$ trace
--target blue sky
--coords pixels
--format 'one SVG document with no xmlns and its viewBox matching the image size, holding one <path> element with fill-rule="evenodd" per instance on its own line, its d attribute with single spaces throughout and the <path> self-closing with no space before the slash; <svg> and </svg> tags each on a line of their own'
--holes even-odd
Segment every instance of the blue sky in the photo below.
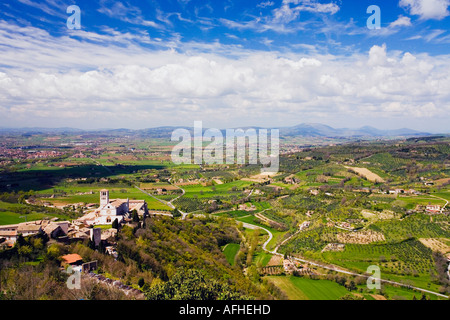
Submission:
<svg viewBox="0 0 450 320">
<path fill-rule="evenodd" d="M 450 112 L 450 0 L 393 0 L 389 1 L 361 0 L 242 0 L 238 1 L 172 0 L 156 1 L 66 0 L 3 0 L 0 6 L 0 126 L 33 126 L 95 128 L 142 128 L 163 125 L 193 125 L 194 120 L 202 120 L 205 126 L 217 127 L 262 126 L 272 127 L 293 125 L 304 122 L 319 122 L 338 127 L 356 127 L 370 125 L 381 128 L 407 127 L 436 132 L 447 132 Z M 66 23 L 68 16 L 66 10 L 69 5 L 78 5 L 81 11 L 81 30 L 68 30 Z M 365 23 L 372 14 L 365 12 L 370 5 L 378 5 L 381 11 L 381 29 L 369 30 Z"/>
</svg>

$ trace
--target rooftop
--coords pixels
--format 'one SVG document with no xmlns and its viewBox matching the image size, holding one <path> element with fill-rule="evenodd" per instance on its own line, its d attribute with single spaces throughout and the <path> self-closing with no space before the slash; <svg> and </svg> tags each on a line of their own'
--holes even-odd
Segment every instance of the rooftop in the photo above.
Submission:
<svg viewBox="0 0 450 320">
<path fill-rule="evenodd" d="M 76 254 L 69 254 L 61 257 L 65 263 L 70 264 L 72 264 L 82 260 L 82 257 L 80 255 Z"/>
</svg>

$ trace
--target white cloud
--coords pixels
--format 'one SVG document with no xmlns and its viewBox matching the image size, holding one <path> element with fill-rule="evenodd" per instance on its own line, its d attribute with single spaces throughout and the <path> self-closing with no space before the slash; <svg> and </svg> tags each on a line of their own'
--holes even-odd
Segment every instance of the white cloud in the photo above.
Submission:
<svg viewBox="0 0 450 320">
<path fill-rule="evenodd" d="M 160 24 L 155 22 L 155 21 L 144 19 L 141 9 L 135 6 L 131 6 L 130 4 L 125 4 L 119 1 L 101 0 L 100 3 L 101 6 L 98 10 L 99 12 L 108 16 L 128 23 L 150 27 L 161 29 L 165 27 Z"/>
<path fill-rule="evenodd" d="M 315 13 L 323 13 L 334 14 L 340 10 L 339 6 L 333 3 L 322 4 L 315 0 L 283 0 L 282 6 L 279 8 L 273 10 L 273 20 L 276 22 L 288 23 L 292 21 L 297 19 L 302 11 L 305 11 Z"/>
<path fill-rule="evenodd" d="M 403 27 L 407 27 L 412 26 L 411 19 L 408 17 L 403 16 L 399 16 L 398 19 L 389 24 L 388 28 Z"/>
<path fill-rule="evenodd" d="M 276 4 L 272 1 L 264 1 L 260 3 L 256 6 L 262 8 L 270 7 Z"/>
<path fill-rule="evenodd" d="M 280 7 L 274 8 L 269 15 L 261 17 L 260 16 L 252 17 L 252 19 L 245 21 L 235 21 L 223 18 L 219 19 L 220 22 L 227 27 L 240 30 L 252 30 L 258 32 L 264 32 L 269 30 L 281 33 L 292 33 L 300 30 L 304 30 L 305 26 L 310 22 L 306 21 L 301 21 L 300 16 L 301 12 L 307 12 L 319 14 L 330 14 L 332 15 L 339 11 L 340 7 L 334 3 L 321 3 L 316 0 L 283 0 Z M 268 3 L 274 5 L 274 3 Z"/>
<path fill-rule="evenodd" d="M 412 15 L 416 15 L 420 16 L 420 19 L 425 20 L 431 19 L 440 20 L 450 15 L 448 8 L 450 5 L 450 0 L 400 0 L 399 5 L 406 10 Z"/>
<path fill-rule="evenodd" d="M 136 46 L 133 39 L 119 32 L 96 36 L 88 35 L 95 42 L 68 37 L 54 38 L 45 31 L 31 27 L 21 28 L 0 21 L 0 42 L 10 45 L 0 47 L 3 67 L 0 67 L 0 125 L 61 125 L 88 127 L 146 127 L 170 124 L 191 124 L 195 120 L 204 120 L 205 125 L 234 127 L 244 125 L 284 125 L 298 123 L 311 118 L 384 119 L 394 118 L 407 122 L 427 116 L 447 120 L 450 114 L 450 93 L 449 56 L 414 55 L 410 53 L 389 52 L 386 46 L 373 46 L 367 54 L 336 55 L 302 54 L 243 50 L 237 46 L 225 46 L 220 44 L 182 43 L 178 41 L 171 43 L 177 50 L 169 50 L 161 45 L 160 49 L 151 50 Z"/>
</svg>

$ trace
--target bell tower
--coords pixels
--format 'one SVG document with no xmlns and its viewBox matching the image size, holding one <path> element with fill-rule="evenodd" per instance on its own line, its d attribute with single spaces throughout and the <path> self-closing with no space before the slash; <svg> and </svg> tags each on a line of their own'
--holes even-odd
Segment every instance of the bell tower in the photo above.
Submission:
<svg viewBox="0 0 450 320">
<path fill-rule="evenodd" d="M 102 189 L 100 192 L 100 206 L 104 206 L 108 204 L 109 202 L 109 190 L 106 189 Z"/>
</svg>

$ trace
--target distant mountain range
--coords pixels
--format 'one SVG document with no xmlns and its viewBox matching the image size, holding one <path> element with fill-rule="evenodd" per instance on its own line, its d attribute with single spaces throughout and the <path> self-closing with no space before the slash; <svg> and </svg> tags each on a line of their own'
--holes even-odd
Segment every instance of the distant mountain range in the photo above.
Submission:
<svg viewBox="0 0 450 320">
<path fill-rule="evenodd" d="M 382 130 L 369 126 L 365 126 L 357 129 L 341 128 L 334 128 L 327 125 L 316 123 L 303 123 L 295 126 L 279 128 L 281 137 L 318 137 L 341 138 L 366 138 L 389 137 L 403 137 L 430 136 L 430 133 L 418 131 L 406 128 L 391 130 Z M 154 128 L 140 129 L 136 130 L 123 128 L 119 129 L 109 129 L 87 130 L 72 128 L 41 128 L 37 127 L 31 128 L 0 128 L 0 134 L 66 134 L 111 135 L 118 136 L 127 135 L 152 138 L 170 138 L 173 131 L 180 128 L 187 129 L 193 134 L 193 127 L 162 126 Z M 246 130 L 250 128 L 259 129 L 263 129 L 260 127 L 241 127 L 241 129 Z M 225 130 L 222 131 L 225 137 Z"/>
<path fill-rule="evenodd" d="M 328 137 L 343 137 L 347 138 L 354 137 L 380 137 L 421 136 L 427 136 L 432 134 L 425 132 L 421 132 L 406 128 L 391 130 L 382 130 L 369 126 L 365 126 L 358 129 L 341 128 L 337 129 L 326 125 L 315 123 L 304 123 L 292 127 L 280 128 L 280 135 L 283 136 Z"/>
</svg>

